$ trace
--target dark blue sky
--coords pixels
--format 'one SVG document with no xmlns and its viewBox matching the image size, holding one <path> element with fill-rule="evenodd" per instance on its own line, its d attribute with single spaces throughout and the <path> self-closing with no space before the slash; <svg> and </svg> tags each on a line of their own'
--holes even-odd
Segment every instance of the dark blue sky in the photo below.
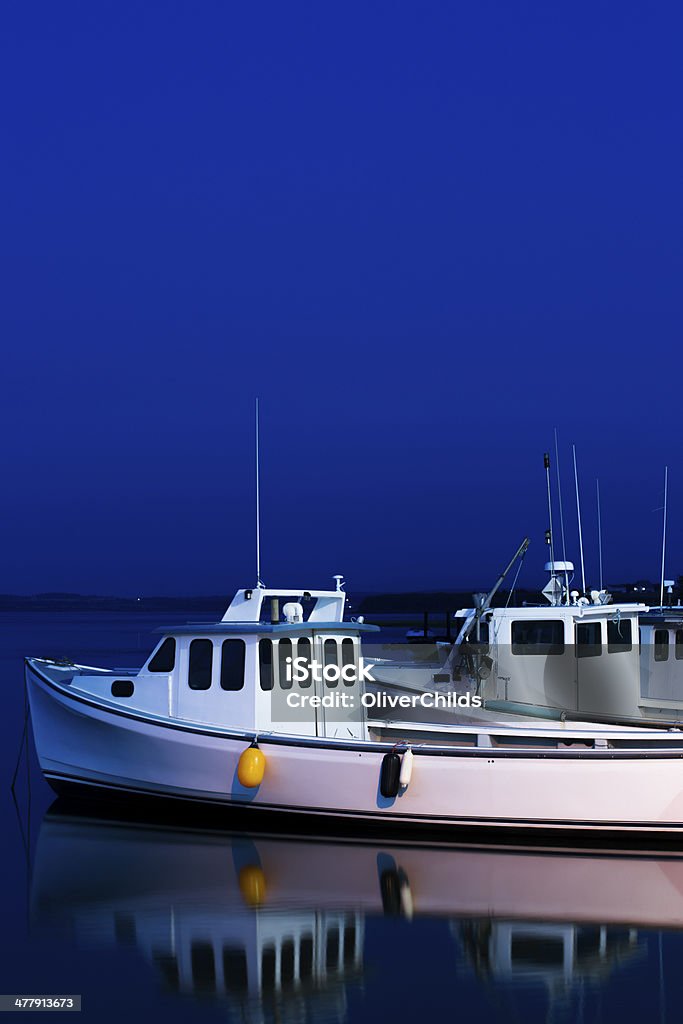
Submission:
<svg viewBox="0 0 683 1024">
<path fill-rule="evenodd" d="M 542 454 L 559 428 L 571 553 L 578 564 L 569 444 L 577 445 L 582 480 L 589 578 L 596 580 L 594 477 L 601 476 L 606 578 L 658 576 L 663 466 L 671 466 L 668 574 L 683 573 L 681 381 L 683 174 L 681 11 L 679 3 L 353 3 L 40 2 L 6 3 L 1 24 L 2 447 L 0 591 L 222 592 L 253 581 L 253 398 L 262 398 L 263 574 L 266 582 L 323 585 L 334 571 L 348 575 L 352 589 L 488 585 L 526 532 L 534 538 L 523 580 L 541 580 L 546 520 Z"/>
</svg>

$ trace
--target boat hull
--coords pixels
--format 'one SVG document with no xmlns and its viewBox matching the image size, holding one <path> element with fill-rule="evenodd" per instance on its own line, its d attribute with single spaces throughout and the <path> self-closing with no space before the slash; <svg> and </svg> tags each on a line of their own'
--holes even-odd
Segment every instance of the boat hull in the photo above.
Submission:
<svg viewBox="0 0 683 1024">
<path fill-rule="evenodd" d="M 595 835 L 640 839 L 648 845 L 655 835 L 683 842 L 683 746 L 645 750 L 574 749 L 413 746 L 415 757 L 412 781 L 394 799 L 381 796 L 379 785 L 381 762 L 391 744 L 317 740 L 272 735 L 258 738 L 267 762 L 262 785 L 248 790 L 237 779 L 237 762 L 253 736 L 177 720 L 155 721 L 96 704 L 52 682 L 28 661 L 27 681 L 35 741 L 41 770 L 56 791 L 80 790 L 129 797 L 181 800 L 220 810 L 298 819 L 334 819 L 356 828 L 453 834 L 459 830 L 515 835 L 521 833 Z"/>
</svg>

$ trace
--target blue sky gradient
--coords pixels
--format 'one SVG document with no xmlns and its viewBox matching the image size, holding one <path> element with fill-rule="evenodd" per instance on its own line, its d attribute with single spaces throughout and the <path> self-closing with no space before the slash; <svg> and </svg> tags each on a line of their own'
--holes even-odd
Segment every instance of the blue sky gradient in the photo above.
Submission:
<svg viewBox="0 0 683 1024">
<path fill-rule="evenodd" d="M 527 532 L 533 539 L 523 582 L 541 582 L 546 515 L 543 455 L 559 429 L 569 550 L 578 564 L 569 443 L 578 445 L 589 579 L 596 581 L 595 477 L 601 477 L 606 579 L 658 577 L 664 464 L 670 465 L 669 575 L 683 572 L 681 427 L 683 176 L 681 9 L 677 3 L 399 3 L 291 4 L 30 2 L 4 6 L 0 47 L 1 119 L 2 438 L 0 591 L 75 590 L 104 593 L 211 593 L 253 583 L 253 401 L 262 405 L 263 575 L 269 584 L 323 585 L 337 571 L 362 590 L 487 586 Z"/>
</svg>

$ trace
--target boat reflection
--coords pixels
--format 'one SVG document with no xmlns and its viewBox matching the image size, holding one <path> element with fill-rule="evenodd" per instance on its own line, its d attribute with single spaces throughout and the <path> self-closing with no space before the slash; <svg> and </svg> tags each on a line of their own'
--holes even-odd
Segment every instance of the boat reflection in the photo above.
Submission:
<svg viewBox="0 0 683 1024">
<path fill-rule="evenodd" d="M 351 842 L 234 834 L 194 827 L 170 827 L 159 823 L 107 820 L 78 815 L 59 803 L 44 817 L 36 850 L 31 895 L 32 923 L 83 948 L 131 946 L 157 969 L 165 987 L 182 994 L 218 998 L 244 1020 L 345 1020 L 350 993 L 365 986 L 364 951 L 366 932 L 380 915 L 439 918 L 446 927 L 440 934 L 453 944 L 454 975 L 474 977 L 493 984 L 544 984 L 552 996 L 566 995 L 586 981 L 597 984 L 645 954 L 648 944 L 640 929 L 683 928 L 683 858 L 570 854 Z M 387 952 L 387 985 L 401 957 L 399 936 L 394 950 Z"/>
<path fill-rule="evenodd" d="M 545 986 L 552 1001 L 568 998 L 574 990 L 586 984 L 598 985 L 606 981 L 615 969 L 621 969 L 646 955 L 647 945 L 636 928 L 621 928 L 604 925 L 548 924 L 537 922 L 504 922 L 490 920 L 462 922 L 454 926 L 454 933 L 465 954 L 461 970 L 469 968 L 480 980 L 497 984 L 541 984 Z"/>
</svg>

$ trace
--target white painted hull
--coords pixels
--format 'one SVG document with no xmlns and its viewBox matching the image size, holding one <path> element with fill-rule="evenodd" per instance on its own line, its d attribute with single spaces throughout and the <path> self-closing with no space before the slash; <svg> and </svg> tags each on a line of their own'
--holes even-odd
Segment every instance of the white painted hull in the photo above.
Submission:
<svg viewBox="0 0 683 1024">
<path fill-rule="evenodd" d="M 396 827 L 485 828 L 589 832 L 594 830 L 643 836 L 683 834 L 683 740 L 671 737 L 669 749 L 612 750 L 587 748 L 519 749 L 457 746 L 413 748 L 415 758 L 412 782 L 397 798 L 387 799 L 379 794 L 380 762 L 392 745 L 268 736 L 258 738 L 266 758 L 266 777 L 257 789 L 244 789 L 237 780 L 237 762 L 252 736 L 174 720 L 164 722 L 122 713 L 70 694 L 68 688 L 51 684 L 28 663 L 27 678 L 36 746 L 43 774 L 55 786 L 74 784 L 284 813 L 332 817 Z"/>
</svg>

